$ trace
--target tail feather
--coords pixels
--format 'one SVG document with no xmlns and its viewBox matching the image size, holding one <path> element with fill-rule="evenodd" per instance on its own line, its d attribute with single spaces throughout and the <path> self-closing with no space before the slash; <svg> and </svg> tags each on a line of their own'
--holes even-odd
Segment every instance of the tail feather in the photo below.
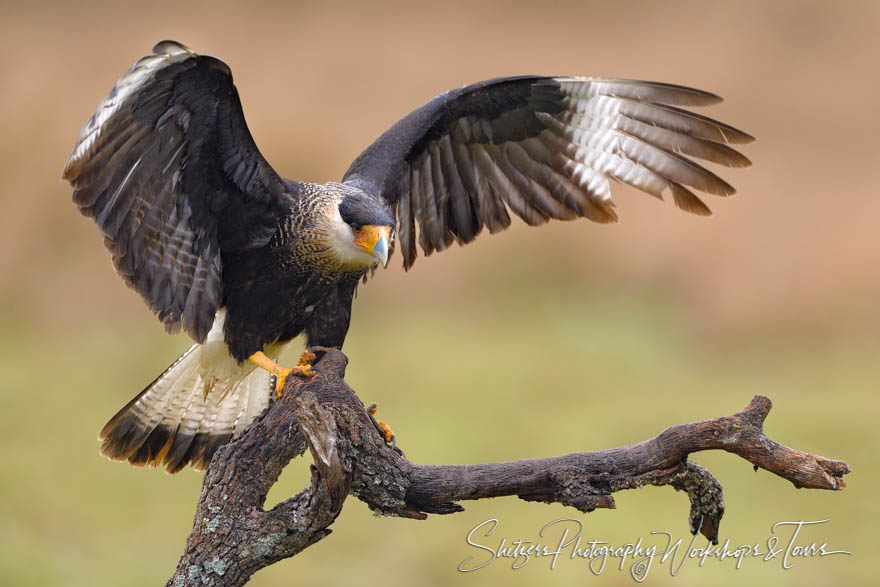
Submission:
<svg viewBox="0 0 880 587">
<path fill-rule="evenodd" d="M 197 345 L 190 348 L 156 379 L 107 422 L 99 436 L 101 454 L 113 460 L 126 460 L 135 465 L 165 466 L 167 472 L 175 473 L 189 464 L 199 470 L 207 468 L 214 453 L 234 435 L 242 430 L 268 405 L 271 388 L 270 374 L 261 369 L 225 369 L 225 379 L 212 380 L 207 386 L 202 378 L 203 345 Z M 233 376 L 237 370 L 240 377 Z"/>
</svg>

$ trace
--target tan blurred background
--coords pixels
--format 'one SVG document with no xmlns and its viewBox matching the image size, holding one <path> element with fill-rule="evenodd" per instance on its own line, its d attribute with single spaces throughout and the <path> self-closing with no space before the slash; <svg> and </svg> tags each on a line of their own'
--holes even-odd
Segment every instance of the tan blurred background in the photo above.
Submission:
<svg viewBox="0 0 880 587">
<path fill-rule="evenodd" d="M 432 4 L 123 2 L 0 3 L 2 213 L 0 217 L 0 585 L 156 585 L 170 576 L 190 528 L 201 476 L 188 470 L 174 477 L 100 459 L 94 436 L 107 419 L 189 344 L 184 337 L 168 337 L 136 296 L 114 275 L 96 228 L 77 213 L 59 173 L 81 126 L 120 75 L 158 41 L 169 37 L 226 60 L 232 68 L 250 128 L 265 157 L 288 178 L 336 181 L 357 153 L 405 113 L 441 91 L 485 78 L 525 73 L 613 76 L 667 81 L 715 91 L 727 101 L 704 112 L 757 136 L 744 150 L 754 167 L 721 172 L 740 192 L 734 199 L 708 201 L 716 216 L 701 220 L 625 187 L 614 192 L 623 222 L 609 227 L 574 221 L 531 230 L 518 224 L 506 233 L 423 260 L 406 276 L 396 261 L 358 294 L 348 346 L 350 381 L 365 401 L 379 401 L 382 418 L 393 424 L 410 459 L 428 463 L 479 462 L 551 455 L 640 441 L 673 424 L 733 413 L 759 392 L 775 400 L 766 431 L 779 442 L 848 461 L 855 470 L 844 493 L 796 491 L 787 483 L 728 454 L 695 454 L 725 485 L 728 513 L 720 530 L 734 544 L 765 542 L 775 521 L 832 519 L 802 538 L 855 554 L 799 561 L 787 572 L 776 562 L 689 564 L 674 578 L 666 565 L 651 570 L 650 584 L 867 584 L 876 576 L 870 560 L 877 548 L 876 445 L 880 260 L 880 207 L 875 178 L 880 160 L 877 113 L 880 4 L 803 2 L 481 2 Z M 501 536 L 536 540 L 539 528 L 555 518 L 578 517 L 586 536 L 619 544 L 662 530 L 687 538 L 685 497 L 666 488 L 618 494 L 618 510 L 589 514 L 507 498 L 466 504 L 466 513 L 420 522 L 375 518 L 352 497 L 326 541 L 255 576 L 252 585 L 580 584 L 631 584 L 613 565 L 597 578 L 579 561 L 566 561 L 552 571 L 540 560 L 514 572 L 504 560 L 476 573 L 459 574 L 455 567 L 470 554 L 464 535 L 483 519 L 499 518 Z M 269 498 L 274 503 L 298 490 L 306 481 L 307 461 L 293 463 Z"/>
</svg>

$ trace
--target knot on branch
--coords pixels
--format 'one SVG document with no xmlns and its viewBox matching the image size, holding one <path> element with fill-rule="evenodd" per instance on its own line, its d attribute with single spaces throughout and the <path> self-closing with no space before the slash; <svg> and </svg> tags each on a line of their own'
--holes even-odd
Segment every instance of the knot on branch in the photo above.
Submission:
<svg viewBox="0 0 880 587">
<path fill-rule="evenodd" d="M 725 510 L 721 485 L 706 468 L 687 460 L 668 480 L 668 484 L 677 490 L 685 492 L 688 496 L 691 506 L 689 517 L 689 528 L 692 534 L 699 532 L 714 544 L 718 545 L 718 535 L 720 523 Z"/>
<path fill-rule="evenodd" d="M 307 439 L 314 462 L 314 466 L 330 499 L 330 508 L 338 512 L 350 490 L 351 484 L 351 468 L 344 465 L 340 457 L 337 445 L 340 436 L 333 411 L 320 405 L 312 392 L 306 389 L 296 396 L 296 412 L 302 429 Z"/>
<path fill-rule="evenodd" d="M 576 508 L 582 512 L 589 513 L 598 508 L 605 508 L 612 509 L 616 507 L 610 488 L 610 476 L 606 471 L 594 476 L 585 475 L 583 469 L 563 469 L 549 472 L 546 485 L 538 488 L 534 491 L 519 493 L 518 497 L 526 501 L 534 501 L 548 503 L 558 503 Z"/>
</svg>

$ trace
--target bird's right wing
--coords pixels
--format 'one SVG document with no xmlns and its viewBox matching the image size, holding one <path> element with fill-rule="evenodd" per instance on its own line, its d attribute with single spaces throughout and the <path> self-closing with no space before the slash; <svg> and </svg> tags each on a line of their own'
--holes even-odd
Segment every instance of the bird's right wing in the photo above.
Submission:
<svg viewBox="0 0 880 587">
<path fill-rule="evenodd" d="M 84 127 L 62 173 L 75 189 L 73 199 L 81 212 L 96 221 L 113 256 L 113 265 L 128 285 L 137 291 L 171 332 L 181 327 L 197 342 L 203 341 L 222 302 L 222 254 L 266 244 L 291 201 L 283 182 L 259 152 L 246 125 L 229 67 L 217 58 L 199 55 L 174 41 L 156 44 L 154 54 L 140 59 L 116 84 Z"/>
</svg>

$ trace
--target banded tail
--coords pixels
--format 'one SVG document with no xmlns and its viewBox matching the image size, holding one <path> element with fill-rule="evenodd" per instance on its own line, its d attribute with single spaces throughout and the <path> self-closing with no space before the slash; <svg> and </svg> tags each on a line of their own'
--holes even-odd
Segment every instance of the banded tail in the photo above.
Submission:
<svg viewBox="0 0 880 587">
<path fill-rule="evenodd" d="M 188 464 L 199 470 L 206 469 L 215 451 L 248 425 L 268 404 L 274 384 L 268 371 L 245 364 L 239 366 L 227 352 L 220 353 L 210 344 L 195 344 L 169 366 L 162 374 L 116 414 L 102 429 L 98 438 L 102 443 L 99 453 L 113 460 L 127 460 L 134 465 L 164 465 L 167 473 L 176 473 Z"/>
</svg>

